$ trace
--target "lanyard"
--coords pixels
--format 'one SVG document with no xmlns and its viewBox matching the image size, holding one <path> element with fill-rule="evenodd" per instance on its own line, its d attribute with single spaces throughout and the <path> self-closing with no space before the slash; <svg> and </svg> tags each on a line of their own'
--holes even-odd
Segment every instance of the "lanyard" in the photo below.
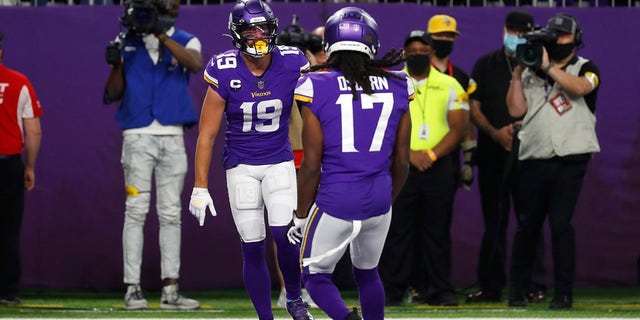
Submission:
<svg viewBox="0 0 640 320">
<path fill-rule="evenodd" d="M 418 98 L 418 95 L 421 95 L 422 93 L 419 89 L 420 86 L 416 80 L 412 77 L 410 77 L 414 86 L 414 90 L 417 94 L 416 99 L 413 100 L 417 102 L 422 114 L 422 124 L 426 124 L 426 96 L 425 99 L 423 100 Z M 425 88 L 425 92 L 423 93 L 426 95 L 426 90 L 430 89 L 429 88 L 429 83 L 430 77 L 427 77 L 424 83 Z"/>
<path fill-rule="evenodd" d="M 447 65 L 448 75 L 452 77 L 454 77 L 453 71 L 453 67 L 449 59 L 447 61 Z M 439 70 L 432 61 L 431 63 L 431 67 L 432 66 L 438 70 L 439 72 Z"/>
</svg>

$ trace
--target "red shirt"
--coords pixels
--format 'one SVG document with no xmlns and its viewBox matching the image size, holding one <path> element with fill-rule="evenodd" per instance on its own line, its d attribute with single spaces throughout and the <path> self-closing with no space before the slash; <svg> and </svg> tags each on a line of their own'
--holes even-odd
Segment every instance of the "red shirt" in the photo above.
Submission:
<svg viewBox="0 0 640 320">
<path fill-rule="evenodd" d="M 40 103 L 32 86 L 26 76 L 14 70 L 8 68 L 0 63 L 0 154 L 4 155 L 21 154 L 24 142 L 23 122 L 22 119 L 27 118 L 35 118 L 41 116 L 43 113 Z"/>
</svg>

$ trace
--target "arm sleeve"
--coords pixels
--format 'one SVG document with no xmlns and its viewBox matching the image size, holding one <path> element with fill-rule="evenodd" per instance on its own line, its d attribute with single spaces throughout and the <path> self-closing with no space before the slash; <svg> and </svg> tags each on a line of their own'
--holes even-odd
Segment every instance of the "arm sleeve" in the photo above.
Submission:
<svg viewBox="0 0 640 320">
<path fill-rule="evenodd" d="M 200 52 L 202 47 L 200 40 L 196 37 L 195 36 L 188 41 L 185 47 L 187 49 L 191 49 Z"/>
<path fill-rule="evenodd" d="M 203 77 L 209 86 L 211 88 L 219 94 L 224 100 L 228 100 L 228 92 L 226 86 L 220 85 L 225 82 L 223 82 L 221 70 L 217 68 L 217 55 L 214 55 L 208 62 L 205 68 Z"/>
<path fill-rule="evenodd" d="M 294 92 L 294 98 L 300 106 L 304 105 L 308 106 L 313 103 L 314 91 L 313 84 L 311 79 L 307 73 L 298 79 L 298 83 Z"/>
<path fill-rule="evenodd" d="M 20 92 L 18 103 L 18 107 L 21 112 L 21 118 L 36 118 L 42 115 L 43 113 L 41 106 L 34 89 L 30 82 L 26 80 Z"/>
<path fill-rule="evenodd" d="M 469 110 L 468 98 L 467 94 L 460 84 L 455 80 L 452 84 L 449 95 L 447 110 Z"/>
<path fill-rule="evenodd" d="M 472 71 L 470 83 L 472 80 L 474 85 L 470 84 L 469 98 L 476 100 L 482 101 L 483 91 L 484 91 L 483 70 L 482 60 L 478 60 L 475 64 Z M 471 86 L 476 86 L 472 91 Z"/>
<path fill-rule="evenodd" d="M 600 84 L 599 71 L 598 67 L 592 61 L 588 61 L 582 66 L 579 72 L 579 76 L 585 76 L 591 84 L 594 89 L 588 94 L 584 98 L 590 110 L 595 114 L 597 96 L 599 89 Z"/>
</svg>

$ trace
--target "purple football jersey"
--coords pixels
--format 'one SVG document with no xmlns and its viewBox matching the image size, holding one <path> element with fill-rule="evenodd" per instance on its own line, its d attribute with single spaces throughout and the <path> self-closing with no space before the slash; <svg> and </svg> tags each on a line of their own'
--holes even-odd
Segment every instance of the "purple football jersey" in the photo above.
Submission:
<svg viewBox="0 0 640 320">
<path fill-rule="evenodd" d="M 361 88 L 357 88 L 358 99 L 354 100 L 347 80 L 337 71 L 307 73 L 299 79 L 295 94 L 295 98 L 300 105 L 306 105 L 320 121 L 323 134 L 322 172 L 316 202 L 322 211 L 343 219 L 362 219 L 386 213 L 391 205 L 391 156 L 394 150 L 397 129 L 401 118 L 408 110 L 409 101 L 415 92 L 413 86 L 403 73 L 395 73 L 403 79 L 371 76 L 370 78 L 374 94 L 368 95 L 363 93 Z"/>
<path fill-rule="evenodd" d="M 308 60 L 300 50 L 294 47 L 277 46 L 271 54 L 272 59 L 271 64 L 265 73 L 258 77 L 250 72 L 238 50 L 231 50 L 213 56 L 205 68 L 204 79 L 226 102 L 225 112 L 226 120 L 224 159 L 224 166 L 227 170 L 240 164 L 258 165 L 278 163 L 294 159 L 288 137 L 290 112 L 293 102 L 293 92 L 301 71 L 309 66 Z"/>
</svg>

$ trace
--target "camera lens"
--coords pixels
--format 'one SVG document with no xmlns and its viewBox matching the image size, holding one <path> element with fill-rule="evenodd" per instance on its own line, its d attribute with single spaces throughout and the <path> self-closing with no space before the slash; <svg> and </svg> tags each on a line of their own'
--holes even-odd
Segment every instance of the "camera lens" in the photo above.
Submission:
<svg viewBox="0 0 640 320">
<path fill-rule="evenodd" d="M 538 67 L 541 62 L 542 58 L 542 45 L 538 43 L 526 43 L 528 44 L 519 45 L 516 49 L 516 60 L 521 64 L 528 67 Z"/>
<path fill-rule="evenodd" d="M 158 19 L 158 6 L 151 0 L 127 0 L 126 2 L 125 14 L 120 19 L 123 26 L 128 29 L 128 32 L 132 32 L 139 35 L 151 33 L 156 26 Z"/>
<path fill-rule="evenodd" d="M 523 53 L 523 60 L 528 62 L 529 61 L 534 61 L 538 59 L 537 54 L 535 48 L 531 47 L 532 46 L 527 46 Z"/>
</svg>

